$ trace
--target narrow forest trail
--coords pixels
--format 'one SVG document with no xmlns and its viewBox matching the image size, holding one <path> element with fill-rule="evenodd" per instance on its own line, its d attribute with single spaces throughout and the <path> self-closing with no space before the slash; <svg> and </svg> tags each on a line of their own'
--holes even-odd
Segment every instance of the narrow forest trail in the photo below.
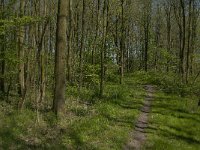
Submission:
<svg viewBox="0 0 200 150">
<path fill-rule="evenodd" d="M 147 96 L 145 98 L 144 104 L 142 108 L 139 116 L 135 125 L 135 128 L 133 132 L 131 133 L 130 138 L 126 145 L 125 144 L 124 150 L 139 150 L 141 149 L 143 144 L 145 143 L 146 139 L 145 128 L 149 127 L 148 126 L 148 119 L 151 108 L 151 104 L 153 99 L 154 87 L 151 85 L 146 85 L 145 88 L 147 92 Z"/>
</svg>

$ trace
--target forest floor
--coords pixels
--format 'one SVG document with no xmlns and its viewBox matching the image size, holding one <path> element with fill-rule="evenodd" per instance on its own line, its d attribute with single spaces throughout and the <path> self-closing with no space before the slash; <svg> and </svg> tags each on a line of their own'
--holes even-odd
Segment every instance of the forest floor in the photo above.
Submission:
<svg viewBox="0 0 200 150">
<path fill-rule="evenodd" d="M 78 149 L 82 150 L 86 149 L 105 150 L 121 150 L 130 138 L 130 133 L 137 134 L 137 130 L 141 131 L 145 134 L 145 138 L 141 142 L 142 146 L 141 149 L 156 150 L 175 150 L 179 149 L 184 150 L 200 150 L 200 109 L 198 106 L 198 98 L 190 95 L 180 96 L 179 94 L 167 93 L 165 89 L 157 86 L 155 92 L 151 86 L 147 86 L 146 91 L 143 86 L 153 84 L 149 79 L 153 79 L 145 74 L 138 73 L 128 75 L 125 77 L 123 86 L 119 84 L 114 80 L 106 83 L 104 98 L 100 99 L 96 96 L 96 88 L 82 88 L 80 94 L 75 86 L 68 87 L 66 92 L 67 98 L 65 115 L 61 120 L 57 121 L 53 113 L 43 109 L 38 112 L 33 108 L 31 103 L 27 103 L 27 108 L 19 112 L 13 103 L 17 101 L 14 97 L 10 98 L 12 103 L 9 104 L 0 100 L 0 149 L 4 150 L 11 149 L 15 150 L 28 149 L 69 149 L 73 150 Z M 153 91 L 153 100 L 151 104 L 151 108 L 147 122 L 147 116 L 140 112 L 143 106 L 143 111 L 149 111 L 150 100 L 152 96 Z M 45 101 L 44 107 L 51 106 L 52 98 L 49 102 Z M 148 122 L 148 126 L 139 123 L 141 117 L 144 123 Z M 136 130 L 133 131 L 134 126 Z"/>
</svg>

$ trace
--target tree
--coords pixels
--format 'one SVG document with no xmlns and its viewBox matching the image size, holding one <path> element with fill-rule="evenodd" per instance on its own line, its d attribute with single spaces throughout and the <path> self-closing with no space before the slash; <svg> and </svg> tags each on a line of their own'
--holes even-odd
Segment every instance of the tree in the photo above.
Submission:
<svg viewBox="0 0 200 150">
<path fill-rule="evenodd" d="M 85 5 L 86 7 L 85 0 L 82 0 L 82 19 L 81 34 L 81 43 L 80 47 L 79 60 L 80 61 L 79 64 L 80 62 L 79 67 L 80 71 L 79 80 L 79 92 L 81 88 L 83 83 L 82 84 L 83 80 L 83 53 L 84 49 L 85 33 L 85 15 L 86 11 L 85 13 L 86 10 Z"/>
<path fill-rule="evenodd" d="M 5 73 L 5 39 L 4 35 L 0 35 L 0 40 L 1 44 L 0 49 L 0 93 L 3 92 L 1 93 L 5 93 L 5 81 L 4 77 Z M 2 0 L 0 6 L 1 4 L 1 15 L 2 13 L 1 17 L 0 15 L 1 19 L 4 19 L 4 11 L 3 13 L 4 9 L 4 0 Z"/>
<path fill-rule="evenodd" d="M 147 71 L 148 71 L 148 56 L 149 46 L 150 34 L 149 36 L 150 32 L 150 28 L 151 16 L 151 4 L 152 6 L 151 2 L 152 4 L 151 0 L 148 0 L 148 2 L 144 4 L 144 17 L 143 15 L 144 22 L 143 26 L 144 30 L 144 70 Z"/>
<path fill-rule="evenodd" d="M 168 1 L 163 4 L 165 4 L 164 8 L 165 6 L 164 10 L 165 8 L 166 19 L 167 33 L 167 38 L 166 36 L 167 40 L 167 49 L 168 53 L 171 53 L 171 30 L 172 26 L 171 24 L 172 10 L 171 0 Z M 169 72 L 169 69 L 170 61 L 168 57 L 167 64 L 167 72 Z"/>
<path fill-rule="evenodd" d="M 107 34 L 108 18 L 108 0 L 104 0 L 103 15 L 103 38 L 101 52 L 101 66 L 100 70 L 101 68 L 100 83 L 100 97 L 104 96 L 103 95 L 104 84 L 105 72 L 105 63 L 106 47 L 106 42 Z"/>
<path fill-rule="evenodd" d="M 19 66 L 18 79 L 19 80 L 18 87 L 18 93 L 20 98 L 19 105 L 20 110 L 23 106 L 23 105 L 25 98 L 25 75 L 24 64 L 24 60 L 25 52 L 23 44 L 24 40 L 24 26 L 22 26 L 19 28 L 18 37 L 18 54 L 19 64 L 18 68 Z M 23 17 L 24 13 L 25 4 L 25 0 L 20 0 L 20 17 Z"/>
<path fill-rule="evenodd" d="M 124 72 L 124 53 L 125 49 L 124 51 L 125 45 L 125 26 L 124 11 L 124 7 L 125 1 L 123 0 L 121 0 L 121 32 L 120 47 L 120 84 L 124 83 L 123 82 Z"/>
<path fill-rule="evenodd" d="M 69 4 L 68 0 L 59 0 L 58 3 L 58 9 L 57 22 L 56 39 L 55 66 L 55 85 L 54 96 L 53 111 L 57 114 L 61 112 L 62 112 L 64 106 L 65 98 L 65 77 L 66 79 L 65 72 L 65 51 L 67 48 L 66 43 L 67 35 L 66 37 L 67 26 L 66 22 L 69 5 Z"/>
<path fill-rule="evenodd" d="M 190 52 L 190 48 L 191 44 L 190 46 L 191 38 L 191 28 L 192 14 L 192 1 L 194 0 L 189 0 L 189 7 L 188 14 L 189 12 L 188 21 L 188 26 L 187 30 L 188 34 L 187 39 L 187 45 L 186 60 L 186 70 L 185 68 L 186 74 L 186 83 L 188 83 L 189 71 L 189 67 L 190 63 L 189 65 Z"/>
<path fill-rule="evenodd" d="M 182 78 L 183 81 L 184 79 L 185 72 L 184 65 L 185 55 L 185 51 L 186 35 L 186 21 L 185 6 L 185 2 L 182 0 L 180 0 L 181 10 L 182 25 L 181 28 L 182 30 L 179 31 L 183 33 L 180 33 L 180 39 L 182 38 L 181 42 L 182 41 L 180 49 L 180 70 Z"/>
</svg>

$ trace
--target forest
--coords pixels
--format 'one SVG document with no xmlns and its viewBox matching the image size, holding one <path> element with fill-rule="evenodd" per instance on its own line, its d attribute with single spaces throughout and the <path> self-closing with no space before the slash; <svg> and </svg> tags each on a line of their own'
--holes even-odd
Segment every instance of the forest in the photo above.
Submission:
<svg viewBox="0 0 200 150">
<path fill-rule="evenodd" d="M 200 150 L 200 0 L 195 0 L 0 0 L 0 150 L 44 150 L 48 149 L 59 150 L 65 149 L 74 150 L 183 150 Z"/>
</svg>

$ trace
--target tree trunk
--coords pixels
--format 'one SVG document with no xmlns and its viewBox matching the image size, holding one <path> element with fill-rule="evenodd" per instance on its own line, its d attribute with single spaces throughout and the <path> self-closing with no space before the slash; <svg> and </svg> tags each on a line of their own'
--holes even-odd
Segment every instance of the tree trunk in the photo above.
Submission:
<svg viewBox="0 0 200 150">
<path fill-rule="evenodd" d="M 100 97 L 104 96 L 103 95 L 104 87 L 105 71 L 105 61 L 106 45 L 106 38 L 107 34 L 108 18 L 108 0 L 104 0 L 103 16 L 103 39 L 101 51 L 101 68 L 100 83 Z M 107 15 L 106 12 L 106 8 L 107 10 Z"/>
<path fill-rule="evenodd" d="M 165 5 L 167 5 L 165 8 L 166 17 L 167 31 L 167 51 L 170 55 L 171 53 L 171 11 L 172 13 L 171 8 L 171 2 L 169 2 Z M 167 58 L 167 72 L 169 72 L 170 60 L 171 59 Z"/>
<path fill-rule="evenodd" d="M 147 21 L 145 25 L 145 30 L 144 28 L 145 32 L 145 36 L 144 51 L 144 69 L 147 73 L 148 69 L 148 56 L 149 42 L 149 25 L 148 18 L 147 16 Z"/>
<path fill-rule="evenodd" d="M 182 0 L 180 0 L 181 8 L 182 25 L 182 30 L 180 31 L 181 33 L 180 32 L 181 36 L 180 34 L 181 41 L 181 45 L 180 58 L 180 69 L 181 73 L 182 81 L 184 81 L 185 70 L 184 68 L 185 52 L 185 38 L 186 24 L 185 9 L 185 2 Z"/>
<path fill-rule="evenodd" d="M 193 64 L 194 60 L 194 51 L 196 47 L 195 46 L 197 34 L 196 31 L 197 33 L 197 25 L 198 17 L 197 10 L 195 9 L 199 9 L 195 7 L 197 7 L 194 0 L 193 0 L 192 9 L 192 23 L 191 27 L 192 25 L 191 29 L 192 27 L 191 32 L 191 49 L 190 54 L 191 52 L 190 57 L 190 66 L 189 71 L 190 69 L 190 74 L 193 74 L 194 68 L 193 70 L 194 62 Z"/>
<path fill-rule="evenodd" d="M 6 43 L 4 35 L 1 35 L 0 38 L 1 45 L 0 46 L 0 93 L 5 93 L 5 82 L 4 78 L 5 70 L 5 43 Z M 2 0 L 1 3 L 1 10 L 4 11 L 4 0 Z M 4 19 L 4 16 L 2 12 L 1 20 L 2 19 Z"/>
<path fill-rule="evenodd" d="M 71 61 L 72 57 L 71 59 L 72 55 L 71 49 L 72 47 L 72 16 L 71 7 L 72 3 L 71 5 L 72 1 L 70 0 L 69 1 L 69 7 L 68 14 L 69 12 L 68 20 L 69 18 L 68 31 L 67 29 L 68 35 L 67 33 L 68 37 L 67 39 L 68 39 L 67 57 L 67 80 L 70 84 L 71 80 Z"/>
<path fill-rule="evenodd" d="M 23 105 L 25 97 L 25 76 L 24 65 L 24 61 L 25 51 L 23 46 L 24 38 L 24 28 L 23 26 L 19 28 L 18 37 L 18 54 L 19 64 L 18 68 L 19 69 L 18 78 L 19 81 L 18 86 L 18 93 L 20 98 L 18 106 L 20 110 L 23 106 Z M 23 17 L 24 14 L 25 0 L 20 0 L 20 17 Z"/>
<path fill-rule="evenodd" d="M 79 94 L 83 83 L 83 55 L 84 47 L 85 33 L 85 0 L 82 0 L 82 6 L 83 4 L 82 9 L 82 24 L 81 39 L 80 51 L 79 60 L 80 61 L 79 64 L 80 62 L 79 67 L 80 71 L 79 78 Z"/>
<path fill-rule="evenodd" d="M 65 100 L 65 52 L 67 48 L 66 43 L 67 35 L 66 37 L 67 26 L 66 21 L 69 5 L 69 4 L 68 0 L 59 0 L 58 3 L 58 11 L 57 22 L 56 41 L 56 45 L 55 64 L 55 86 L 54 95 L 53 110 L 56 115 L 57 115 L 63 111 Z"/>
<path fill-rule="evenodd" d="M 191 26 L 192 12 L 192 0 L 190 0 L 189 3 L 189 9 L 188 24 L 188 30 L 187 45 L 187 50 L 186 65 L 186 83 L 188 83 L 189 74 L 189 70 L 190 66 L 189 67 L 190 63 L 189 65 L 190 59 L 189 61 L 190 57 L 190 48 L 191 44 L 190 46 L 191 38 Z"/>
<path fill-rule="evenodd" d="M 5 82 L 4 78 L 6 77 L 4 77 L 5 71 L 5 38 L 1 36 L 1 40 L 2 46 L 1 44 L 0 58 L 1 56 L 0 65 L 0 92 L 5 93 Z"/>
<path fill-rule="evenodd" d="M 123 82 L 124 72 L 124 50 L 125 38 L 124 19 L 124 0 L 121 0 L 121 11 L 122 9 L 121 14 L 121 34 L 120 49 L 120 84 L 124 83 Z"/>
<path fill-rule="evenodd" d="M 148 58 L 149 42 L 149 37 L 150 21 L 150 15 L 151 5 L 151 1 L 150 1 L 146 4 L 144 5 L 146 5 L 144 19 L 144 69 L 147 73 L 148 69 Z"/>
<path fill-rule="evenodd" d="M 96 17 L 97 15 L 96 20 L 96 25 L 95 34 L 94 45 L 92 49 L 92 64 L 95 64 L 95 53 L 96 49 L 98 42 L 97 44 L 97 40 L 99 33 L 99 16 L 100 12 L 99 14 L 100 8 L 100 0 L 98 0 L 97 3 L 97 10 Z"/>
</svg>

